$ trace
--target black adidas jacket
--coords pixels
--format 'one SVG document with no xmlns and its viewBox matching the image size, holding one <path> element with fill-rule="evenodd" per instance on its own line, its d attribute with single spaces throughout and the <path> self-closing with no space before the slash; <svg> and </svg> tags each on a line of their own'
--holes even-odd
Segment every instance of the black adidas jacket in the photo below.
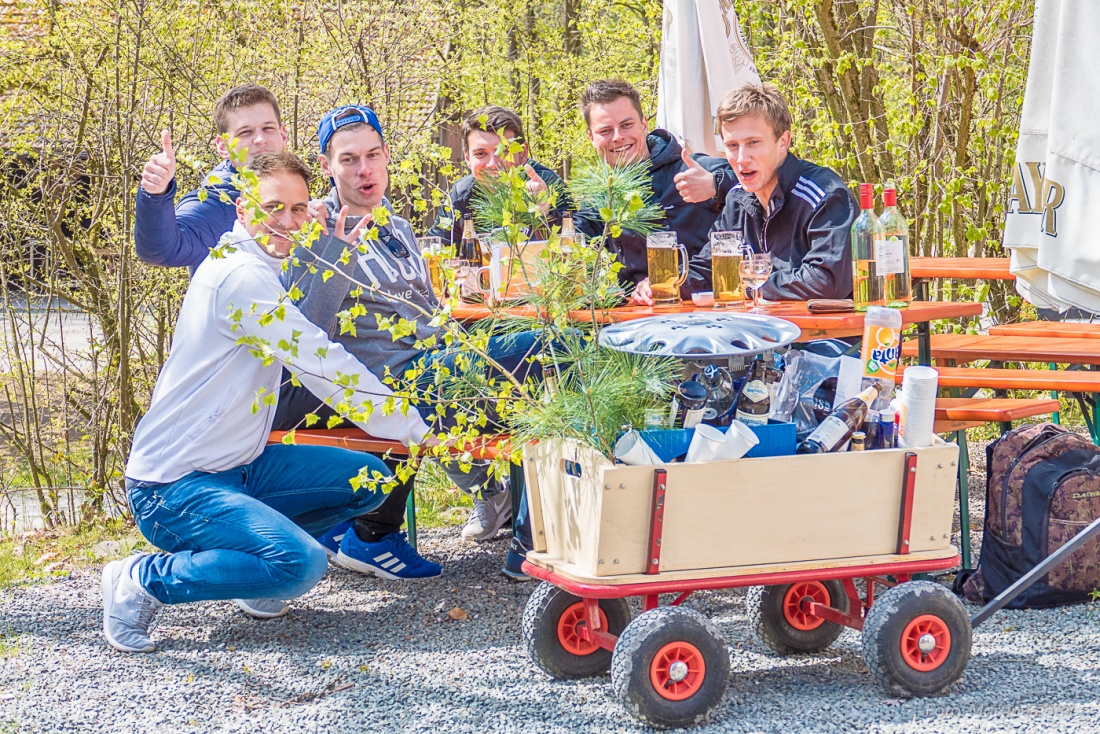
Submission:
<svg viewBox="0 0 1100 734">
<path fill-rule="evenodd" d="M 437 236 L 442 238 L 445 245 L 461 242 L 463 232 L 462 225 L 462 218 L 465 213 L 472 212 L 471 202 L 475 187 L 475 177 L 470 174 L 454 182 L 449 195 L 449 200 L 438 212 L 436 221 L 428 232 L 428 236 Z M 527 161 L 550 189 L 558 192 L 556 203 L 549 213 L 548 220 L 550 225 L 560 225 L 562 213 L 571 209 L 573 205 L 567 190 L 560 177 L 552 170 L 530 158 Z"/>
<path fill-rule="evenodd" d="M 697 203 L 686 203 L 675 186 L 675 176 L 688 168 L 681 158 L 682 146 L 670 132 L 655 128 L 647 137 L 652 173 L 653 201 L 662 207 L 665 213 L 664 229 L 678 232 L 678 242 L 686 247 L 689 261 L 697 255 L 708 241 L 708 233 L 723 208 L 728 193 L 737 180 L 725 158 L 695 154 L 691 157 L 714 176 L 717 193 L 713 199 Z M 645 236 L 628 230 L 604 247 L 618 252 L 623 267 L 619 274 L 620 281 L 630 291 L 636 283 L 648 278 L 648 265 Z M 597 212 L 582 209 L 575 217 L 577 229 L 590 237 L 603 235 L 604 223 Z M 684 298 L 690 298 L 689 285 L 686 281 L 681 291 Z"/>
<path fill-rule="evenodd" d="M 767 300 L 806 300 L 816 298 L 848 298 L 852 296 L 852 265 L 849 229 L 859 213 L 858 203 L 837 173 L 827 168 L 815 165 L 788 154 L 778 173 L 778 184 L 772 194 L 767 215 L 756 195 L 745 191 L 738 184 L 728 194 L 723 212 L 714 225 L 713 231 L 741 231 L 754 252 L 767 252 L 772 255 L 773 272 L 760 291 Z M 692 260 L 689 281 L 693 292 L 711 290 L 711 257 L 709 244 Z"/>
</svg>

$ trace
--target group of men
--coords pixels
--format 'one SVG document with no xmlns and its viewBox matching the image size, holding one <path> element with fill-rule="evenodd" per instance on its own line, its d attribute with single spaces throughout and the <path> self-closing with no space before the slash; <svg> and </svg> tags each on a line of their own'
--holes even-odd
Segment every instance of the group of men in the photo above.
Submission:
<svg viewBox="0 0 1100 734">
<path fill-rule="evenodd" d="M 395 214 L 386 197 L 390 151 L 374 110 L 356 104 L 326 113 L 318 125 L 319 167 L 334 185 L 323 201 L 310 201 L 310 169 L 285 148 L 286 132 L 274 94 L 256 84 L 231 89 L 215 104 L 216 146 L 222 160 L 199 188 L 176 201 L 176 161 L 168 132 L 144 168 L 136 204 L 135 239 L 138 256 L 152 265 L 191 268 L 192 278 L 150 408 L 137 427 L 126 471 L 127 496 L 140 531 L 159 551 L 109 563 L 103 571 L 104 633 L 112 647 L 131 652 L 152 651 L 149 625 L 161 605 L 206 600 L 232 600 L 253 618 L 279 617 L 323 576 L 329 563 L 392 580 L 440 576 L 442 567 L 421 557 L 400 532 L 411 482 L 397 482 L 383 458 L 325 447 L 266 445 L 270 430 L 302 427 L 308 415 L 340 415 L 373 435 L 407 444 L 432 442 L 434 414 L 395 404 L 385 378 L 415 366 L 426 371 L 455 368 L 455 353 L 443 347 L 421 349 L 440 329 L 422 316 L 438 306 L 411 223 Z M 791 117 L 784 99 L 772 86 L 745 87 L 728 95 L 718 111 L 726 157 L 689 155 L 670 132 L 649 129 L 637 90 L 625 81 L 607 80 L 590 83 L 579 103 L 596 153 L 613 166 L 650 161 L 654 202 L 664 208 L 666 228 L 677 232 L 692 261 L 683 294 L 710 288 L 708 233 L 740 229 L 754 251 L 771 253 L 775 268 L 761 292 L 768 299 L 844 298 L 851 294 L 851 264 L 847 234 L 858 208 L 839 175 L 789 154 Z M 463 155 L 471 173 L 453 184 L 447 205 L 429 233 L 456 242 L 478 181 L 507 166 L 525 166 L 531 192 L 562 186 L 557 174 L 530 158 L 521 120 L 513 111 L 493 106 L 471 112 L 462 129 Z M 514 529 L 503 572 L 524 580 L 520 565 L 530 544 L 524 501 L 513 508 L 508 488 L 477 465 L 471 472 L 447 471 L 458 486 L 475 495 L 475 507 L 462 535 L 471 541 L 493 538 L 511 517 Z M 635 304 L 651 303 L 644 236 L 625 230 L 612 246 L 624 264 L 619 276 Z M 491 361 L 509 370 L 537 370 L 538 336 L 533 333 L 494 337 L 488 346 Z M 295 235 L 312 219 L 325 231 L 310 251 L 297 250 L 288 262 Z M 259 181 L 254 201 L 246 201 L 232 181 L 241 160 Z M 378 317 L 414 321 L 415 333 L 397 337 L 377 327 Z M 594 238 L 603 232 L 597 214 L 576 212 L 577 228 Z M 567 195 L 558 197 L 548 219 L 555 224 L 572 204 Z M 353 490 L 365 474 L 395 485 L 387 495 L 374 482 Z M 355 330 L 338 329 L 339 313 L 355 314 Z M 371 222 L 377 207 L 390 209 L 387 223 Z M 520 154 L 503 156 L 501 141 L 520 145 Z M 316 257 L 342 271 L 335 277 L 314 264 Z M 369 225 L 377 227 L 378 239 L 360 237 Z"/>
</svg>

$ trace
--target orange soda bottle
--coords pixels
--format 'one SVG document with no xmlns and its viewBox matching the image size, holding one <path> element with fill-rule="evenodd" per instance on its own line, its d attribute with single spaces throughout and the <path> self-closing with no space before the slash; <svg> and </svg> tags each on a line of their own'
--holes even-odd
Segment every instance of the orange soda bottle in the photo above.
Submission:
<svg viewBox="0 0 1100 734">
<path fill-rule="evenodd" d="M 875 306 L 868 308 L 865 316 L 863 337 L 860 357 L 863 377 L 860 388 L 865 389 L 871 385 L 877 386 L 879 391 L 872 409 L 877 410 L 889 404 L 893 394 L 897 369 L 899 363 L 902 320 L 899 310 Z"/>
</svg>

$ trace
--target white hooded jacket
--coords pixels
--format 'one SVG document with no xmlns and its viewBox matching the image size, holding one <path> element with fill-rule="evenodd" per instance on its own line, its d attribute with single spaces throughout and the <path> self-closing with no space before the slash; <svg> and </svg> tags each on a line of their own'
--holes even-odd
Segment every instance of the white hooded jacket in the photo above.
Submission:
<svg viewBox="0 0 1100 734">
<path fill-rule="evenodd" d="M 278 280 L 283 261 L 267 255 L 238 221 L 218 245 L 236 248 L 224 257 L 208 257 L 197 269 L 182 304 L 169 357 L 159 375 L 149 409 L 137 426 L 126 470 L 128 479 L 168 484 L 194 471 L 220 472 L 250 463 L 262 453 L 272 425 L 284 362 L 307 389 L 322 399 L 335 396 L 333 403 L 343 399 L 343 388 L 332 384 L 340 376 L 357 388 L 351 403 L 371 402 L 374 407 L 368 420 L 358 425 L 373 436 L 407 443 L 420 441 L 429 429 L 414 409 L 403 415 L 399 399 L 395 410 L 383 407 L 393 392 L 297 309 Z"/>
</svg>

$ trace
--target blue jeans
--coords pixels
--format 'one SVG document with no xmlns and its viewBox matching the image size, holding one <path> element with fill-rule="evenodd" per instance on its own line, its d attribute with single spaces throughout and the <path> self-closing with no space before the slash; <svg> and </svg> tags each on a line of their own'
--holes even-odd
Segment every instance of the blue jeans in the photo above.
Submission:
<svg viewBox="0 0 1100 734">
<path fill-rule="evenodd" d="M 543 350 L 545 343 L 542 332 L 532 331 L 489 337 L 486 352 L 489 358 L 522 381 L 528 377 L 541 378 L 541 363 L 528 361 Z M 459 489 L 469 494 L 477 494 L 479 486 L 482 499 L 487 499 L 507 489 L 507 484 L 490 479 L 486 462 L 475 462 L 468 472 L 462 471 L 455 462 L 443 469 Z M 419 379 L 426 391 L 430 390 L 435 371 L 445 368 L 453 374 L 456 369 L 456 360 L 462 349 L 441 347 L 435 350 L 425 352 L 412 363 L 419 366 L 421 360 L 426 373 Z M 421 411 L 426 422 L 431 420 L 434 406 L 430 405 Z M 450 413 L 442 420 L 443 428 L 453 425 L 454 417 Z M 483 405 L 476 408 L 490 413 L 490 423 L 487 431 L 493 431 L 492 413 Z M 488 375 L 501 376 L 500 370 L 487 365 Z M 477 357 L 471 357 L 475 364 L 481 360 Z"/>
<path fill-rule="evenodd" d="M 252 463 L 217 473 L 194 472 L 170 484 L 152 484 L 127 480 L 128 496 L 137 526 L 146 539 L 164 552 L 142 557 L 134 574 L 144 588 L 165 604 L 240 598 L 274 598 L 286 600 L 306 593 L 321 579 L 327 568 L 327 556 L 316 539 L 337 524 L 375 509 L 385 499 L 382 491 L 363 487 L 355 492 L 349 483 L 364 465 L 389 477 L 389 469 L 374 456 L 337 448 L 310 446 L 270 445 Z"/>
</svg>

